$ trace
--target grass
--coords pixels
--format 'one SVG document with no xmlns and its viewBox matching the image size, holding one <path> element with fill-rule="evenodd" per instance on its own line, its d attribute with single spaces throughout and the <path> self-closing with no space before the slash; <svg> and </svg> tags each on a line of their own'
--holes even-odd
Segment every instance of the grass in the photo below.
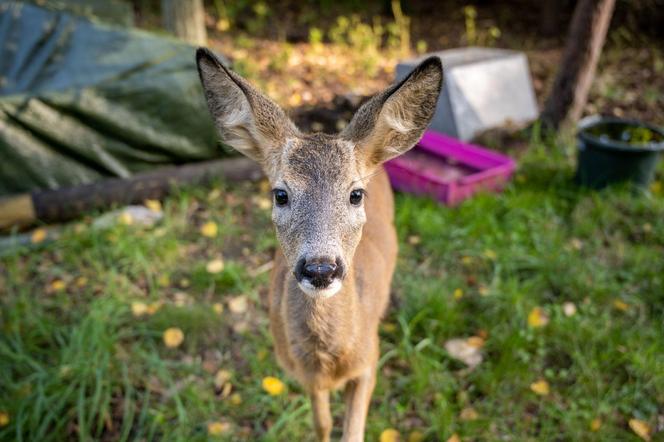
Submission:
<svg viewBox="0 0 664 442">
<path fill-rule="evenodd" d="M 522 159 L 516 180 L 501 195 L 481 195 L 455 208 L 446 208 L 426 199 L 398 194 L 396 220 L 402 247 L 393 287 L 396 300 L 381 329 L 382 351 L 379 379 L 370 411 L 366 440 L 374 441 L 385 428 L 397 428 L 404 438 L 417 429 L 429 440 L 447 440 L 454 432 L 465 440 L 639 440 L 627 423 L 631 419 L 644 420 L 656 431 L 664 413 L 664 196 L 659 192 L 636 194 L 623 188 L 591 193 L 573 186 L 570 151 L 534 143 Z M 209 440 L 207 424 L 219 421 L 230 424 L 221 440 L 312 440 L 311 409 L 297 385 L 285 378 L 273 359 L 265 305 L 269 273 L 265 270 L 275 244 L 265 203 L 267 192 L 255 184 L 219 185 L 215 189 L 184 189 L 164 201 L 165 219 L 152 229 L 120 224 L 105 230 L 92 229 L 90 219 L 67 226 L 59 239 L 0 258 L 0 408 L 10 419 L 0 431 L 0 440 L 39 441 L 82 440 Z M 484 335 L 483 362 L 471 371 L 445 351 L 444 343 L 451 338 Z M 287 383 L 286 393 L 272 397 L 261 389 L 262 378 L 276 375 Z M 161 338 L 168 327 L 180 327 L 185 337 L 181 347 L 167 348 Z M 529 327 L 528 314 L 538 306 L 550 320 L 544 327 Z M 216 275 L 206 271 L 205 263 L 223 254 L 226 268 Z M 216 221 L 220 232 L 212 239 L 198 231 L 206 221 Z M 134 302 L 152 305 L 156 312 L 138 317 L 131 313 Z M 549 395 L 535 395 L 529 385 L 543 379 L 551 386 Z M 215 386 L 214 377 L 219 368 L 231 372 L 226 386 Z M 338 429 L 342 411 L 340 396 L 336 394 L 333 408 Z M 567 317 L 562 307 L 566 301 L 576 305 L 576 314 Z M 248 300 L 248 307 L 230 309 L 229 300 Z M 602 421 L 597 431 L 590 430 L 593 419 Z M 219 302 L 226 308 L 220 314 L 214 309 Z"/>
</svg>

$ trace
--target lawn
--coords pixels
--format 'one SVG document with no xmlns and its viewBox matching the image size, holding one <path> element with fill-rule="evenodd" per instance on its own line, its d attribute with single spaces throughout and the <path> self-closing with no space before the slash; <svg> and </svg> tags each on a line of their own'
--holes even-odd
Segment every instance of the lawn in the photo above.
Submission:
<svg viewBox="0 0 664 442">
<path fill-rule="evenodd" d="M 663 168 L 651 192 L 636 193 L 624 188 L 592 193 L 573 186 L 573 146 L 532 140 L 513 182 L 501 195 L 481 195 L 453 209 L 423 198 L 397 195 L 396 218 L 402 249 L 393 285 L 394 301 L 381 329 L 382 349 L 379 378 L 368 419 L 367 440 L 374 442 L 385 429 L 394 428 L 407 440 L 444 441 L 456 434 L 460 441 L 640 440 L 636 432 L 649 430 L 656 440 L 664 424 L 664 218 Z M 66 226 L 57 241 L 43 242 L 0 258 L 0 419 L 0 439 L 30 441 L 95 440 L 312 440 L 311 408 L 296 383 L 284 377 L 273 358 L 265 305 L 272 252 L 276 244 L 269 219 L 269 192 L 266 183 L 231 185 L 220 183 L 212 188 L 183 188 L 163 202 L 164 220 L 152 228 L 142 228 L 126 219 L 107 229 L 92 229 L 93 216 Z M 484 359 L 472 371 L 446 351 L 444 344 L 451 338 L 470 338 Z M 261 384 L 270 375 L 286 383 L 282 393 L 274 380 L 270 395 Z M 337 434 L 342 412 L 340 396 L 336 394 L 333 409 Z"/>
</svg>

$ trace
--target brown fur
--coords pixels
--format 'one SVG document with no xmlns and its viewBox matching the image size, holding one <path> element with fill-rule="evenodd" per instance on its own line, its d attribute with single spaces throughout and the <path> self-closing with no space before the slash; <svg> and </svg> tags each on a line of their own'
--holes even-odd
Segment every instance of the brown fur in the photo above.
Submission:
<svg viewBox="0 0 664 442">
<path fill-rule="evenodd" d="M 270 288 L 270 324 L 278 360 L 285 370 L 301 384 L 311 397 L 315 428 L 319 440 L 328 441 L 332 423 L 329 408 L 329 391 L 345 385 L 346 401 L 343 441 L 363 441 L 365 421 L 374 385 L 379 354 L 378 325 L 388 305 L 390 285 L 397 257 L 397 240 L 393 220 L 393 198 L 388 179 L 380 164 L 412 147 L 420 138 L 433 115 L 442 81 L 442 68 L 438 59 L 427 59 L 403 81 L 371 99 L 359 110 L 347 128 L 337 137 L 322 134 L 302 135 L 277 105 L 262 95 L 244 80 L 224 67 L 209 51 L 201 49 L 197 54 L 199 71 L 211 112 L 224 142 L 261 163 L 273 187 L 288 192 L 288 205 L 273 208 L 273 220 L 281 248 L 276 253 Z M 293 274 L 297 260 L 313 257 L 336 257 L 348 268 L 339 290 L 327 296 L 318 296 L 305 291 Z M 366 196 L 360 206 L 347 202 L 352 189 L 366 189 Z"/>
</svg>

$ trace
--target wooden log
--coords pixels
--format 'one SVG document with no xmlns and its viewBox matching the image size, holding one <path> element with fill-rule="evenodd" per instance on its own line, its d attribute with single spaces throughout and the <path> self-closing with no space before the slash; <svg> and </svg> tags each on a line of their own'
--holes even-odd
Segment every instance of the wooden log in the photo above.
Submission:
<svg viewBox="0 0 664 442">
<path fill-rule="evenodd" d="M 262 172 L 256 163 L 246 158 L 234 158 L 190 164 L 176 167 L 168 167 L 136 175 L 127 179 L 108 179 L 85 185 L 73 187 L 38 191 L 28 194 L 23 194 L 0 200 L 0 229 L 16 226 L 26 226 L 38 220 L 44 222 L 60 222 L 75 218 L 89 211 L 104 209 L 114 205 L 124 205 L 141 203 L 146 199 L 160 199 L 166 196 L 174 186 L 206 184 L 216 179 L 232 182 L 260 179 Z"/>
</svg>

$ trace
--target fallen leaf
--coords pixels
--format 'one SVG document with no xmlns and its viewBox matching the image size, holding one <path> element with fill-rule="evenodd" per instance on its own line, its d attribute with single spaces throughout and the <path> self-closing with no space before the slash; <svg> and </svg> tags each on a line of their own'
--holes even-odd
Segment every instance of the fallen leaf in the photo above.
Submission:
<svg viewBox="0 0 664 442">
<path fill-rule="evenodd" d="M 200 233 L 204 236 L 206 237 L 213 238 L 217 236 L 218 232 L 218 227 L 216 223 L 212 221 L 210 221 L 203 224 L 200 229 Z"/>
<path fill-rule="evenodd" d="M 162 210 L 162 206 L 160 201 L 155 199 L 147 199 L 144 201 L 144 205 L 150 210 L 154 212 L 161 212 Z"/>
<path fill-rule="evenodd" d="M 262 379 L 262 386 L 265 391 L 272 396 L 276 396 L 281 394 L 285 391 L 285 386 L 282 381 L 275 377 L 269 376 Z"/>
<path fill-rule="evenodd" d="M 650 190 L 653 194 L 658 195 L 662 193 L 662 191 L 663 187 L 661 182 L 657 180 L 654 180 L 650 185 Z"/>
<path fill-rule="evenodd" d="M 479 294 L 484 297 L 484 296 L 488 296 L 490 294 L 490 290 L 487 286 L 483 285 L 481 285 L 478 290 Z"/>
<path fill-rule="evenodd" d="M 134 220 L 133 219 L 132 214 L 126 211 L 124 211 L 120 214 L 119 219 L 120 223 L 126 225 L 132 225 Z"/>
<path fill-rule="evenodd" d="M 459 288 L 456 288 L 453 293 L 454 298 L 457 300 L 461 299 L 463 296 L 463 290 Z"/>
<path fill-rule="evenodd" d="M 459 418 L 463 421 L 472 421 L 478 419 L 479 415 L 476 410 L 472 407 L 465 407 L 461 412 L 459 416 Z"/>
<path fill-rule="evenodd" d="M 217 388 L 220 388 L 231 379 L 231 373 L 227 370 L 219 369 L 215 375 L 214 382 L 214 383 Z"/>
<path fill-rule="evenodd" d="M 232 313 L 237 314 L 241 314 L 246 312 L 248 308 L 248 301 L 246 297 L 242 295 L 240 296 L 232 297 L 228 302 L 229 309 Z"/>
<path fill-rule="evenodd" d="M 546 326 L 549 322 L 549 318 L 541 307 L 534 307 L 529 314 L 527 320 L 530 327 L 534 328 L 538 328 Z"/>
<path fill-rule="evenodd" d="M 208 262 L 206 266 L 206 269 L 208 273 L 214 274 L 222 272 L 224 268 L 224 262 L 221 258 L 217 258 Z"/>
<path fill-rule="evenodd" d="M 629 309 L 629 305 L 623 301 L 619 299 L 615 299 L 613 303 L 614 308 L 624 312 L 628 310 Z"/>
<path fill-rule="evenodd" d="M 408 238 L 408 243 L 411 245 L 417 245 L 421 243 L 421 237 L 417 235 L 410 235 Z"/>
<path fill-rule="evenodd" d="M 464 265 L 469 265 L 473 263 L 473 257 L 469 256 L 463 256 L 461 260 Z"/>
<path fill-rule="evenodd" d="M 575 315 L 577 311 L 577 309 L 574 303 L 572 302 L 564 302 L 562 308 L 563 306 L 563 312 L 565 316 L 570 317 Z"/>
<path fill-rule="evenodd" d="M 486 249 L 483 253 L 485 257 L 491 260 L 494 260 L 498 257 L 497 256 L 496 252 L 490 249 Z"/>
<path fill-rule="evenodd" d="M 46 230 L 42 228 L 38 228 L 32 232 L 31 239 L 32 244 L 37 244 L 45 240 L 47 236 L 47 232 Z"/>
<path fill-rule="evenodd" d="M 218 314 L 222 314 L 224 310 L 223 304 L 219 303 L 214 303 L 212 307 L 213 307 L 214 312 Z"/>
<path fill-rule="evenodd" d="M 590 430 L 594 432 L 598 432 L 601 427 L 602 423 L 601 419 L 597 418 L 594 418 L 590 423 Z"/>
<path fill-rule="evenodd" d="M 482 362 L 483 358 L 479 348 L 469 345 L 467 339 L 456 338 L 447 341 L 444 345 L 446 350 L 452 358 L 459 360 L 465 363 L 469 368 L 473 369 Z"/>
<path fill-rule="evenodd" d="M 149 315 L 153 315 L 154 314 L 161 308 L 162 304 L 161 302 L 153 302 L 155 303 L 150 303 L 147 307 L 146 313 Z"/>
<path fill-rule="evenodd" d="M 629 426 L 635 434 L 636 434 L 641 438 L 646 441 L 651 441 L 651 433 L 652 429 L 648 423 L 642 420 L 633 418 L 628 421 Z"/>
<path fill-rule="evenodd" d="M 182 307 L 191 303 L 191 298 L 187 293 L 178 291 L 174 295 L 174 304 L 179 307 Z"/>
<path fill-rule="evenodd" d="M 220 435 L 226 432 L 230 429 L 230 424 L 227 422 L 214 421 L 216 422 L 211 422 L 207 424 L 207 431 L 209 435 L 216 436 Z"/>
<path fill-rule="evenodd" d="M 398 442 L 400 439 L 400 434 L 397 430 L 392 428 L 388 428 L 388 429 L 382 431 L 379 438 L 380 442 Z"/>
<path fill-rule="evenodd" d="M 448 438 L 446 442 L 461 442 L 461 440 L 457 433 L 454 433 Z"/>
<path fill-rule="evenodd" d="M 50 283 L 49 287 L 51 292 L 62 291 L 66 288 L 66 285 L 64 281 L 60 279 L 55 279 Z"/>
<path fill-rule="evenodd" d="M 235 406 L 239 406 L 242 402 L 242 398 L 240 394 L 238 393 L 233 393 L 229 398 L 230 403 Z"/>
<path fill-rule="evenodd" d="M 10 421 L 10 418 L 8 413 L 4 411 L 0 411 L 0 427 L 4 427 L 8 425 Z"/>
<path fill-rule="evenodd" d="M 382 323 L 381 326 L 382 330 L 387 333 L 392 333 L 396 331 L 397 330 L 397 326 L 395 323 L 389 322 L 384 322 L 386 323 Z"/>
<path fill-rule="evenodd" d="M 424 435 L 421 431 L 417 430 L 415 430 L 410 433 L 408 437 L 407 442 L 420 442 L 424 441 Z"/>
<path fill-rule="evenodd" d="M 272 204 L 271 200 L 265 197 L 259 196 L 261 197 L 256 197 L 254 198 L 254 202 L 259 209 L 263 210 L 267 210 L 271 208 Z"/>
<path fill-rule="evenodd" d="M 88 280 L 85 276 L 78 276 L 75 281 L 75 285 L 80 288 L 86 287 Z"/>
<path fill-rule="evenodd" d="M 545 396 L 549 394 L 550 392 L 550 388 L 549 384 L 546 380 L 540 379 L 530 385 L 530 389 L 536 394 L 541 396 Z"/>
<path fill-rule="evenodd" d="M 163 341 L 166 346 L 170 348 L 174 348 L 178 347 L 182 343 L 184 339 L 184 335 L 181 329 L 175 327 L 171 327 L 164 331 L 163 336 Z"/>
<path fill-rule="evenodd" d="M 471 346 L 471 347 L 478 348 L 478 349 L 483 347 L 485 342 L 484 338 L 483 338 L 479 336 L 472 336 L 467 339 L 467 344 Z"/>
<path fill-rule="evenodd" d="M 140 317 L 147 314 L 148 306 L 143 302 L 132 302 L 131 307 L 132 312 L 133 316 L 138 317 Z"/>
</svg>

